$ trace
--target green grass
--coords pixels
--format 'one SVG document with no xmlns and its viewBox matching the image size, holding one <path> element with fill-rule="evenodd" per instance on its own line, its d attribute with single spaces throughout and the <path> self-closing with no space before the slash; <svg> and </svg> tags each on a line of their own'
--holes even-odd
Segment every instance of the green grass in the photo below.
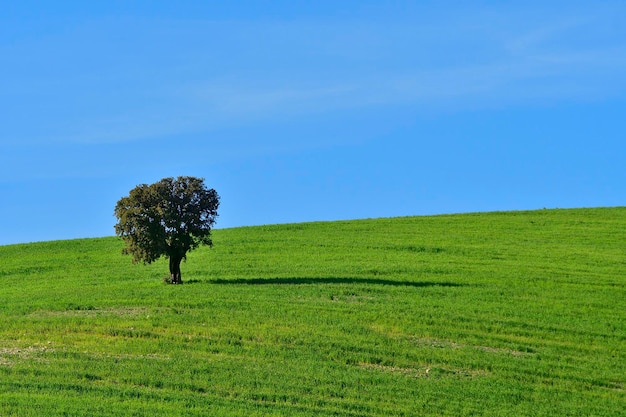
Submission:
<svg viewBox="0 0 626 417">
<path fill-rule="evenodd" d="M 166 261 L 147 266 L 131 264 L 130 258 L 119 255 L 123 244 L 114 238 L 50 242 L 0 247 L 0 416 L 417 416 L 619 416 L 626 410 L 626 207 L 471 214 L 281 225 L 214 230 L 214 249 L 200 248 L 182 265 L 184 286 L 165 285 Z"/>
</svg>

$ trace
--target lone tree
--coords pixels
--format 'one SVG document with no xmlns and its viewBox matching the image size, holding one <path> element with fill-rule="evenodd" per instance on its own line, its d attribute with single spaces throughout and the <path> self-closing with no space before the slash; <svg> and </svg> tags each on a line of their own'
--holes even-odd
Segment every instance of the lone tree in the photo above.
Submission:
<svg viewBox="0 0 626 417">
<path fill-rule="evenodd" d="M 115 212 L 118 222 L 115 226 L 115 232 L 127 243 L 122 253 L 132 255 L 134 263 L 141 262 L 148 264 L 164 256 L 169 258 L 170 277 L 166 281 L 173 284 L 182 284 L 180 265 L 181 261 L 186 258 L 187 253 L 202 244 L 212 246 L 211 229 L 218 215 L 219 197 L 216 191 L 205 186 L 204 179 L 185 176 L 175 178 L 165 178 L 151 185 L 141 184 L 130 191 L 129 195 L 120 199 L 116 204 Z"/>
</svg>

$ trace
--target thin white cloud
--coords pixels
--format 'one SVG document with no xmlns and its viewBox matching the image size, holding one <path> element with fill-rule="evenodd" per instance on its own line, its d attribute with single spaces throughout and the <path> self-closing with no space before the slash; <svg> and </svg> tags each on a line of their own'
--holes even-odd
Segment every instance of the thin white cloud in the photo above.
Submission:
<svg viewBox="0 0 626 417">
<path fill-rule="evenodd" d="M 23 136 L 10 138 L 15 142 L 108 143 L 134 141 L 285 120 L 376 106 L 413 105 L 417 111 L 435 106 L 457 111 L 469 106 L 507 106 L 550 98 L 554 100 L 584 100 L 623 95 L 626 89 L 626 36 L 615 20 L 624 7 L 617 6 L 577 8 L 562 14 L 557 10 L 540 10 L 517 16 L 517 10 L 501 7 L 495 13 L 479 10 L 437 15 L 436 21 L 425 16 L 407 16 L 392 23 L 372 17 L 358 21 L 256 22 L 191 22 L 186 26 L 179 22 L 168 27 L 165 52 L 153 47 L 134 58 L 135 45 L 109 44 L 101 29 L 93 36 L 109 54 L 119 46 L 123 51 L 119 63 L 109 67 L 111 59 L 98 58 L 104 69 L 82 65 L 87 72 L 80 83 L 59 76 L 50 84 L 36 78 L 43 92 L 29 91 L 34 107 L 42 126 L 25 126 Z M 140 27 L 142 42 L 151 37 L 150 21 L 142 21 Z M 177 59 L 169 62 L 158 55 L 170 51 Z M 74 48 L 64 47 L 64 56 L 72 57 Z M 85 45 L 77 44 L 76 50 L 89 53 Z M 17 87 L 8 80 L 14 95 Z M 93 88 L 93 93 L 85 94 L 85 88 Z M 44 119 L 49 112 L 58 117 Z M 212 39 L 205 46 L 201 39 Z"/>
<path fill-rule="evenodd" d="M 198 107 L 206 106 L 217 114 L 223 121 L 230 120 L 247 121 L 308 113 L 330 112 L 343 109 L 377 105 L 446 103 L 455 108 L 468 100 L 478 103 L 485 101 L 503 106 L 511 105 L 534 98 L 541 99 L 548 97 L 556 100 L 593 99 L 623 94 L 626 87 L 626 48 L 610 48 L 596 50 L 562 51 L 538 54 L 518 55 L 483 64 L 395 73 L 370 74 L 358 79 L 351 78 L 314 89 L 302 88 L 295 84 L 263 89 L 247 88 L 240 85 L 224 85 L 200 88 L 203 92 L 198 97 Z"/>
<path fill-rule="evenodd" d="M 210 109 L 214 111 L 218 119 L 240 119 L 243 115 L 245 119 L 255 119 L 274 116 L 278 113 L 284 114 L 316 111 L 327 106 L 335 100 L 348 95 L 352 92 L 352 88 L 342 84 L 314 87 L 310 87 L 292 84 L 261 88 L 248 86 L 222 84 L 199 87 L 195 87 L 191 94 L 197 98 L 198 105 L 208 104 Z"/>
</svg>

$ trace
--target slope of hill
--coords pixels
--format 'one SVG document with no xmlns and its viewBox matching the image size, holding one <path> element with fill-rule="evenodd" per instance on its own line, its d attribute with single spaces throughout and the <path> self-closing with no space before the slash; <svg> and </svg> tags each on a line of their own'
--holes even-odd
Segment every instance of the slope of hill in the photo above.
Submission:
<svg viewBox="0 0 626 417">
<path fill-rule="evenodd" d="M 183 267 L 183 286 L 164 285 L 167 264 L 134 265 L 120 254 L 122 243 L 114 238 L 50 242 L 0 247 L 0 416 L 207 416 L 313 416 L 465 415 L 506 416 L 618 416 L 626 407 L 626 207 L 469 214 L 279 225 L 214 230 L 215 247 L 192 252 Z"/>
</svg>

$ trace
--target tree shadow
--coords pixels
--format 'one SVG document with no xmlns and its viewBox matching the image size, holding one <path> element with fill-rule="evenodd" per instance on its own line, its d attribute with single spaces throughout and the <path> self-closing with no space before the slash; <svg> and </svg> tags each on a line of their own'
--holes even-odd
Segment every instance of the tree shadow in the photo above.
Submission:
<svg viewBox="0 0 626 417">
<path fill-rule="evenodd" d="M 419 281 L 409 281 L 388 279 L 376 278 L 348 277 L 321 277 L 317 278 L 305 277 L 294 277 L 292 278 L 249 278 L 227 279 L 199 280 L 190 280 L 185 283 L 203 283 L 223 285 L 295 285 L 318 284 L 360 284 L 413 287 L 430 287 L 434 286 L 449 287 L 457 287 L 466 286 L 466 284 L 462 284 L 451 282 Z"/>
</svg>

